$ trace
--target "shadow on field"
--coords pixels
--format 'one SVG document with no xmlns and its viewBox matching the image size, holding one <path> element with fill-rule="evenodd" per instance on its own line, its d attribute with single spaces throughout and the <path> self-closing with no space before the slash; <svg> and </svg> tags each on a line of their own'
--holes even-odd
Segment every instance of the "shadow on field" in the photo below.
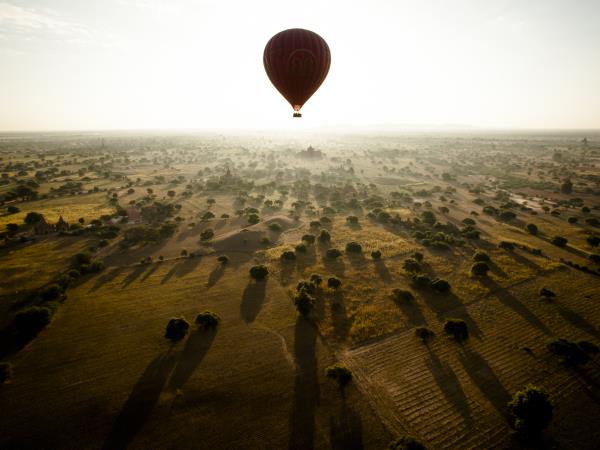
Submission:
<svg viewBox="0 0 600 450">
<path fill-rule="evenodd" d="M 331 317 L 335 336 L 341 340 L 346 340 L 350 327 L 348 320 L 343 293 L 340 291 L 336 291 L 333 296 L 331 303 Z"/>
<path fill-rule="evenodd" d="M 137 265 L 133 271 L 123 279 L 122 288 L 124 288 L 131 284 L 134 281 L 148 268 L 148 265 L 142 264 L 144 265 Z"/>
<path fill-rule="evenodd" d="M 316 352 L 317 334 L 317 327 L 303 316 L 298 316 L 295 327 L 294 346 L 294 353 L 296 364 L 296 370 L 293 407 L 289 424 L 290 429 L 288 450 L 314 450 L 315 424 L 315 413 L 320 394 L 318 381 Z"/>
<path fill-rule="evenodd" d="M 565 307 L 560 304 L 561 303 L 555 302 L 556 308 L 561 317 L 575 327 L 591 335 L 600 340 L 600 333 L 597 327 L 595 326 L 582 316 L 577 313 L 571 309 Z"/>
<path fill-rule="evenodd" d="M 436 315 L 441 321 L 449 317 L 454 317 L 464 320 L 468 326 L 470 334 L 479 339 L 481 338 L 481 331 L 477 324 L 469 314 L 466 308 L 457 296 L 453 292 L 439 293 L 429 292 L 421 288 L 418 292 L 428 306 Z"/>
<path fill-rule="evenodd" d="M 192 272 L 200 263 L 202 259 L 200 256 L 193 256 L 195 257 L 190 257 L 183 259 L 180 263 L 176 265 L 176 269 L 175 274 L 178 277 L 182 277 Z"/>
<path fill-rule="evenodd" d="M 324 256 L 322 260 L 324 266 L 327 271 L 339 277 L 344 277 L 345 265 L 341 257 L 334 259 Z"/>
<path fill-rule="evenodd" d="M 308 248 L 306 253 L 297 253 L 297 259 L 296 263 L 298 272 L 303 272 L 306 268 L 314 266 L 316 264 L 317 260 L 315 247 L 311 245 Z"/>
<path fill-rule="evenodd" d="M 170 373 L 175 363 L 175 356 L 168 351 L 157 357 L 150 363 L 136 383 L 130 395 L 116 419 L 110 432 L 103 446 L 103 450 L 117 450 L 126 449 L 149 417 L 156 403 Z"/>
<path fill-rule="evenodd" d="M 419 326 L 424 325 L 427 323 L 419 305 L 415 300 L 404 301 L 404 300 L 395 301 L 396 306 L 400 309 L 403 314 L 407 319 L 410 325 L 415 326 Z"/>
<path fill-rule="evenodd" d="M 294 272 L 296 268 L 296 261 L 283 261 L 283 259 L 280 263 L 280 283 L 285 286 L 286 286 L 293 280 L 294 276 Z"/>
<path fill-rule="evenodd" d="M 116 278 L 124 269 L 119 267 L 114 267 L 110 270 L 105 272 L 99 276 L 94 284 L 89 291 L 90 292 L 94 291 L 101 287 L 105 284 L 110 282 Z"/>
<path fill-rule="evenodd" d="M 152 266 L 149 270 L 144 273 L 140 280 L 140 282 L 143 282 L 144 281 L 156 271 L 161 263 L 154 263 L 156 264 L 152 264 Z"/>
<path fill-rule="evenodd" d="M 460 414 L 465 422 L 472 423 L 471 411 L 465 394 L 458 378 L 450 366 L 442 362 L 432 350 L 427 346 L 430 358 L 427 364 L 432 375 L 436 383 L 446 399 Z"/>
<path fill-rule="evenodd" d="M 223 275 L 225 270 L 225 265 L 219 263 L 211 272 L 209 275 L 207 283 L 207 287 L 210 288 L 216 284 L 220 279 Z"/>
<path fill-rule="evenodd" d="M 550 329 L 517 298 L 512 295 L 507 289 L 502 287 L 490 278 L 484 277 L 481 278 L 481 282 L 488 287 L 503 305 L 511 309 L 525 320 L 531 325 L 537 328 L 545 334 L 551 336 L 553 335 Z"/>
<path fill-rule="evenodd" d="M 531 260 L 521 255 L 515 251 L 507 252 L 507 254 L 518 264 L 529 267 L 530 268 L 536 270 L 540 270 L 543 268 Z"/>
<path fill-rule="evenodd" d="M 209 350 L 216 335 L 216 329 L 198 329 L 189 336 L 174 369 L 169 382 L 169 390 L 176 391 L 181 389 L 201 362 Z"/>
<path fill-rule="evenodd" d="M 267 280 L 259 281 L 254 281 L 250 280 L 243 293 L 240 308 L 241 316 L 246 323 L 250 323 L 254 321 L 260 311 L 265 300 Z"/>
<path fill-rule="evenodd" d="M 392 279 L 391 275 L 383 260 L 375 260 L 373 263 L 376 271 L 384 283 L 389 283 L 393 280 Z"/>
<path fill-rule="evenodd" d="M 330 441 L 332 450 L 363 450 L 362 423 L 360 416 L 346 404 L 344 399 L 340 411 L 337 417 L 332 415 L 330 418 Z"/>
<path fill-rule="evenodd" d="M 462 353 L 459 355 L 459 359 L 470 379 L 477 386 L 481 392 L 490 402 L 499 413 L 508 420 L 510 420 L 510 415 L 508 411 L 507 405 L 511 398 L 510 394 L 504 387 L 484 358 L 479 354 L 465 346 Z"/>
<path fill-rule="evenodd" d="M 346 254 L 348 260 L 353 267 L 355 269 L 360 270 L 364 270 L 366 266 L 367 262 L 367 261 L 363 253 L 357 253 L 347 252 Z"/>
</svg>

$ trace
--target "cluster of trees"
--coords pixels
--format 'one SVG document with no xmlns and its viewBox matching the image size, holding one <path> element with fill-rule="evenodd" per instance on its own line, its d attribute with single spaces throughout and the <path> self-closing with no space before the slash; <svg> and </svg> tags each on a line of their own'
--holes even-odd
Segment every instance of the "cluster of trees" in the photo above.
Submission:
<svg viewBox="0 0 600 450">
<path fill-rule="evenodd" d="M 190 325 L 188 321 L 183 317 L 177 317 L 169 320 L 166 327 L 164 337 L 174 342 L 176 342 L 184 338 L 188 332 Z M 195 323 L 199 330 L 215 330 L 221 321 L 220 315 L 210 311 L 205 311 L 200 313 L 196 316 Z"/>
</svg>

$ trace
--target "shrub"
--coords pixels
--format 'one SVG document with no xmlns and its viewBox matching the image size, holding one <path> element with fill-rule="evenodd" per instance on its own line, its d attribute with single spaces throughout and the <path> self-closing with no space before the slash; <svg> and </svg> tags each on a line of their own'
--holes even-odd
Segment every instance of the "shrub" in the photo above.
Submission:
<svg viewBox="0 0 600 450">
<path fill-rule="evenodd" d="M 445 333 L 451 335 L 455 340 L 460 341 L 466 340 L 469 336 L 468 328 L 464 320 L 458 319 L 447 319 L 444 325 L 444 329 Z"/>
<path fill-rule="evenodd" d="M 358 224 L 359 220 L 358 217 L 354 216 L 351 215 L 351 216 L 346 217 L 346 221 L 350 224 Z"/>
<path fill-rule="evenodd" d="M 547 298 L 552 298 L 556 297 L 556 294 L 552 291 L 544 287 L 542 287 L 539 292 L 540 296 Z"/>
<path fill-rule="evenodd" d="M 2 384 L 8 381 L 12 376 L 12 369 L 10 364 L 8 363 L 0 363 L 0 384 Z"/>
<path fill-rule="evenodd" d="M 89 264 L 91 261 L 91 256 L 89 253 L 85 253 L 81 252 L 74 255 L 73 258 L 74 265 L 77 266 L 84 264 Z"/>
<path fill-rule="evenodd" d="M 317 288 L 322 282 L 322 278 L 320 274 L 314 273 L 312 275 L 311 273 L 310 279 L 311 283 L 313 283 Z"/>
<path fill-rule="evenodd" d="M 423 261 L 424 257 L 423 253 L 419 252 L 414 252 L 412 258 L 419 262 L 420 263 Z"/>
<path fill-rule="evenodd" d="M 587 363 L 589 360 L 588 352 L 586 350 L 586 345 L 582 348 L 579 344 L 562 338 L 559 338 L 547 344 L 547 347 L 550 352 L 555 355 L 561 357 L 561 362 L 568 366 L 578 366 Z"/>
<path fill-rule="evenodd" d="M 57 299 L 62 296 L 63 292 L 63 288 L 57 284 L 53 283 L 41 289 L 39 292 L 40 297 L 45 301 L 52 301 Z"/>
<path fill-rule="evenodd" d="M 318 238 L 320 242 L 324 243 L 329 242 L 330 242 L 331 238 L 331 237 L 330 233 L 326 230 L 321 230 L 321 231 Z"/>
<path fill-rule="evenodd" d="M 357 242 L 356 242 L 353 241 L 346 244 L 346 250 L 347 252 L 356 253 L 361 253 L 362 251 L 362 246 Z"/>
<path fill-rule="evenodd" d="M 205 311 L 199 314 L 198 314 L 195 320 L 195 324 L 200 328 L 212 328 L 212 329 L 216 328 L 221 320 L 220 316 L 213 312 Z"/>
<path fill-rule="evenodd" d="M 428 276 L 424 275 L 413 275 L 412 280 L 412 285 L 416 287 L 417 288 L 425 288 L 429 286 L 430 286 L 431 282 L 430 278 Z"/>
<path fill-rule="evenodd" d="M 13 205 L 9 205 L 7 208 L 7 212 L 10 214 L 14 214 L 20 212 L 20 209 L 17 207 Z"/>
<path fill-rule="evenodd" d="M 269 238 L 265 236 L 261 238 L 260 242 L 265 245 L 269 245 L 271 242 Z"/>
<path fill-rule="evenodd" d="M 586 224 L 596 227 L 600 226 L 600 220 L 594 217 L 590 218 L 585 219 Z"/>
<path fill-rule="evenodd" d="M 464 219 L 463 218 L 462 223 L 466 225 L 473 226 L 476 224 L 475 220 L 474 220 L 471 218 L 468 217 Z"/>
<path fill-rule="evenodd" d="M 302 241 L 306 242 L 308 244 L 313 244 L 315 241 L 315 236 L 311 234 L 306 234 L 302 236 Z"/>
<path fill-rule="evenodd" d="M 380 250 L 375 250 L 371 252 L 371 255 L 372 259 L 377 260 L 381 259 L 382 254 Z"/>
<path fill-rule="evenodd" d="M 577 342 L 578 347 L 583 351 L 588 354 L 592 354 L 594 355 L 599 353 L 600 352 L 600 348 L 596 345 L 595 344 L 588 341 L 583 340 Z"/>
<path fill-rule="evenodd" d="M 526 225 L 526 230 L 532 235 L 537 235 L 538 233 L 538 229 L 537 225 L 533 224 L 534 223 L 530 223 Z"/>
<path fill-rule="evenodd" d="M 266 278 L 269 272 L 267 267 L 264 265 L 258 265 L 251 267 L 249 272 L 251 277 L 256 280 L 262 280 Z"/>
<path fill-rule="evenodd" d="M 404 436 L 391 442 L 388 448 L 390 450 L 428 450 L 424 445 L 414 438 L 410 436 Z"/>
<path fill-rule="evenodd" d="M 312 281 L 300 280 L 302 281 L 299 281 L 296 287 L 297 292 L 304 290 L 312 294 L 315 292 L 316 286 Z"/>
<path fill-rule="evenodd" d="M 294 298 L 294 303 L 299 313 L 303 316 L 308 316 L 313 309 L 315 303 L 315 299 L 307 289 L 302 288 L 297 293 Z"/>
<path fill-rule="evenodd" d="M 222 264 L 227 264 L 229 261 L 229 257 L 226 255 L 220 255 L 216 260 Z"/>
<path fill-rule="evenodd" d="M 392 291 L 393 297 L 395 302 L 405 302 L 412 301 L 414 300 L 414 296 L 412 292 L 408 290 L 400 289 L 395 289 Z"/>
<path fill-rule="evenodd" d="M 415 335 L 423 341 L 423 343 L 427 342 L 430 338 L 432 338 L 434 334 L 433 331 L 428 328 L 424 326 L 420 326 L 415 329 Z"/>
<path fill-rule="evenodd" d="M 516 214 L 514 212 L 510 211 L 503 211 L 499 216 L 500 219 L 506 221 L 512 220 L 516 218 Z"/>
<path fill-rule="evenodd" d="M 189 327 L 189 323 L 183 318 L 174 318 L 170 319 L 167 325 L 164 337 L 172 341 L 178 341 L 184 338 L 188 331 Z"/>
<path fill-rule="evenodd" d="M 514 249 L 514 244 L 511 242 L 505 241 L 501 241 L 499 244 L 499 248 L 509 251 L 515 250 Z"/>
<path fill-rule="evenodd" d="M 281 254 L 280 259 L 283 261 L 291 261 L 296 259 L 296 254 L 293 252 L 295 251 L 285 251 Z"/>
<path fill-rule="evenodd" d="M 541 431 L 547 426 L 552 418 L 553 412 L 552 404 L 550 403 L 548 394 L 542 389 L 532 385 L 527 385 L 523 390 L 515 393 L 508 405 L 509 412 L 513 416 L 515 429 L 523 433 L 532 437 L 538 436 Z"/>
<path fill-rule="evenodd" d="M 295 250 L 296 252 L 305 253 L 307 252 L 307 248 L 306 244 L 302 243 L 295 245 Z"/>
<path fill-rule="evenodd" d="M 282 229 L 281 225 L 279 223 L 275 222 L 269 224 L 268 228 L 272 231 L 276 232 L 280 232 Z"/>
<path fill-rule="evenodd" d="M 327 377 L 336 381 L 337 381 L 339 388 L 343 390 L 352 380 L 352 374 L 351 370 L 341 363 L 336 363 L 326 368 L 325 372 Z"/>
<path fill-rule="evenodd" d="M 335 248 L 331 248 L 326 251 L 326 257 L 331 259 L 335 259 L 341 256 L 343 254 L 337 249 Z"/>
<path fill-rule="evenodd" d="M 600 254 L 590 254 L 588 257 L 591 262 L 595 264 L 600 264 Z"/>
<path fill-rule="evenodd" d="M 569 224 L 576 224 L 578 222 L 578 218 L 576 217 L 569 217 L 567 220 Z"/>
<path fill-rule="evenodd" d="M 481 251 L 476 251 L 472 258 L 474 262 L 490 262 L 491 260 L 490 256 L 486 253 Z"/>
<path fill-rule="evenodd" d="M 341 280 L 336 277 L 329 277 L 327 283 L 329 288 L 334 289 L 338 289 L 342 284 Z"/>
<path fill-rule="evenodd" d="M 214 231 L 212 229 L 209 228 L 205 230 L 200 234 L 201 241 L 207 241 L 211 239 L 214 235 Z"/>
<path fill-rule="evenodd" d="M 52 311 L 47 307 L 32 306 L 16 314 L 14 324 L 19 334 L 27 337 L 36 335 L 40 331 L 49 324 L 52 316 Z"/>
<path fill-rule="evenodd" d="M 446 280 L 437 278 L 431 281 L 431 288 L 440 293 L 445 293 L 449 291 L 451 287 L 449 283 Z"/>
<path fill-rule="evenodd" d="M 568 241 L 567 239 L 561 236 L 556 236 L 552 239 L 551 243 L 556 246 L 561 247 L 563 247 L 567 245 Z"/>
<path fill-rule="evenodd" d="M 600 236 L 588 236 L 586 240 L 589 245 L 593 247 L 598 247 L 600 244 Z"/>
<path fill-rule="evenodd" d="M 479 261 L 472 265 L 471 269 L 471 273 L 476 276 L 486 276 L 489 270 L 489 267 L 487 263 L 482 261 Z"/>
<path fill-rule="evenodd" d="M 412 258 L 409 258 L 404 261 L 403 266 L 404 270 L 408 272 L 413 273 L 420 272 L 421 270 L 421 265 L 416 260 Z"/>
<path fill-rule="evenodd" d="M 260 220 L 259 216 L 257 214 L 253 213 L 253 214 L 248 215 L 247 219 L 248 223 L 252 224 L 256 224 L 261 221 Z"/>
<path fill-rule="evenodd" d="M 321 227 L 322 224 L 321 223 L 319 220 L 314 220 L 309 223 L 310 228 L 317 228 Z"/>
</svg>

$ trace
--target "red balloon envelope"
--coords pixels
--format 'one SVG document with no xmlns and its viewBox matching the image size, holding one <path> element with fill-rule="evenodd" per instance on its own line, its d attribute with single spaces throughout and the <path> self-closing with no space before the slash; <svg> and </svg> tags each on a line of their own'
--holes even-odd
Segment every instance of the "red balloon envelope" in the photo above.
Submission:
<svg viewBox="0 0 600 450">
<path fill-rule="evenodd" d="M 296 28 L 282 31 L 271 38 L 265 48 L 263 58 L 264 67 L 269 78 L 277 89 L 292 106 L 295 112 L 293 117 L 301 117 L 300 110 L 305 103 L 318 89 L 326 77 L 330 67 L 331 57 L 328 45 L 318 34 L 308 30 Z"/>
</svg>

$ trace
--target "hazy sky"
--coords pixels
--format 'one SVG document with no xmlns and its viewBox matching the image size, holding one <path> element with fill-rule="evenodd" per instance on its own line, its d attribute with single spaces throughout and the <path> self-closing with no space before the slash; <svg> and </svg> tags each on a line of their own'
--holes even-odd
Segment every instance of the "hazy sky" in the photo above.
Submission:
<svg viewBox="0 0 600 450">
<path fill-rule="evenodd" d="M 141 128 L 299 128 L 326 125 L 419 124 L 434 125 L 451 124 L 507 128 L 600 128 L 600 0 L 411 0 L 265 0 L 97 0 L 0 0 L 0 130 L 126 129 Z M 262 66 L 262 51 L 271 35 L 290 27 L 308 28 L 320 34 L 329 44 L 332 54 L 331 70 L 320 90 L 304 105 L 302 119 L 292 119 L 291 107 L 270 84 Z"/>
</svg>

